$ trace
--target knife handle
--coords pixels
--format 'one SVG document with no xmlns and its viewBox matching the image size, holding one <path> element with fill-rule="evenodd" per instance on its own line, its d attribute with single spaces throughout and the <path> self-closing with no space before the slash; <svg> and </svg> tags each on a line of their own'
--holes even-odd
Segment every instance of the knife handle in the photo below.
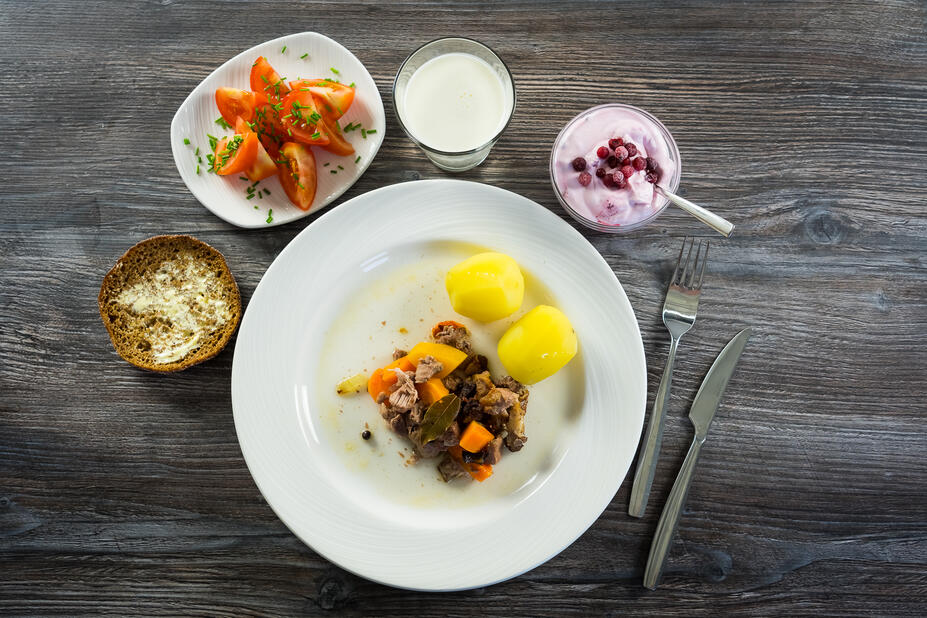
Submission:
<svg viewBox="0 0 927 618">
<path fill-rule="evenodd" d="M 675 534 L 680 516 L 685 503 L 690 484 L 693 477 L 700 450 L 705 438 L 695 436 L 672 488 L 657 526 L 650 550 L 643 581 L 645 587 L 649 589 L 656 589 L 662 574 L 664 563 Z"/>
<path fill-rule="evenodd" d="M 679 339 L 672 338 L 666 364 L 655 398 L 638 462 L 631 491 L 628 511 L 630 516 L 637 517 L 643 517 L 654 477 L 662 440 L 665 414 L 671 387 L 674 361 Z"/>
</svg>

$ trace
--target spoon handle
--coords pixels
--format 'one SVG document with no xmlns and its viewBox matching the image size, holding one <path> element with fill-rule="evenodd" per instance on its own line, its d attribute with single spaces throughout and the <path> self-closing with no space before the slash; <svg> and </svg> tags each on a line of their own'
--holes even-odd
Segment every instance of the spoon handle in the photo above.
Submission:
<svg viewBox="0 0 927 618">
<path fill-rule="evenodd" d="M 734 227 L 732 223 L 708 210 L 669 191 L 659 185 L 655 185 L 655 188 L 671 202 L 726 237 L 729 237 L 733 231 Z"/>
</svg>

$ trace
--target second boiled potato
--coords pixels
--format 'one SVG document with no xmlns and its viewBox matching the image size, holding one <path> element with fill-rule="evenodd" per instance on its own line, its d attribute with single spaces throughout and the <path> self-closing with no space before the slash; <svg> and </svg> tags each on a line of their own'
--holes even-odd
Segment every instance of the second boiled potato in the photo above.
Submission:
<svg viewBox="0 0 927 618">
<path fill-rule="evenodd" d="M 516 261 L 508 255 L 495 252 L 488 252 L 475 255 L 452 267 L 448 272 L 446 278 L 446 287 L 453 308 L 457 313 L 481 322 L 490 322 L 509 316 L 520 308 L 524 295 L 524 278 Z"/>
</svg>

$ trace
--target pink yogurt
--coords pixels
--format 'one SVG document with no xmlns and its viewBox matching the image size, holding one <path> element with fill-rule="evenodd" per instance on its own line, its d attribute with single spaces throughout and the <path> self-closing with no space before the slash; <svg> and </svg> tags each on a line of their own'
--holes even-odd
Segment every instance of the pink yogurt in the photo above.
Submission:
<svg viewBox="0 0 927 618">
<path fill-rule="evenodd" d="M 561 202 L 572 215 L 583 223 L 604 231 L 627 231 L 655 217 L 667 205 L 666 201 L 645 178 L 646 171 L 636 171 L 627 181 L 628 185 L 621 189 L 606 186 L 601 179 L 594 175 L 599 165 L 611 172 L 605 161 L 597 156 L 597 148 L 608 145 L 608 139 L 619 137 L 635 145 L 641 157 L 653 157 L 659 166 L 659 184 L 674 192 L 679 182 L 679 153 L 673 138 L 658 120 L 638 108 L 619 104 L 597 106 L 580 114 L 565 127 L 555 143 L 551 159 L 551 177 Z M 583 157 L 587 163 L 586 171 L 593 176 L 589 186 L 582 186 L 579 181 L 580 173 L 573 168 L 572 161 L 578 157 Z"/>
</svg>

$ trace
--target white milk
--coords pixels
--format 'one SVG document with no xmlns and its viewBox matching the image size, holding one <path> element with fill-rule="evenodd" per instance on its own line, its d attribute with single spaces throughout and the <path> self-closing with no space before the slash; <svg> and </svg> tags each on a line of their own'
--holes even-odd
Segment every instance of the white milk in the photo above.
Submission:
<svg viewBox="0 0 927 618">
<path fill-rule="evenodd" d="M 487 143 L 501 130 L 506 120 L 508 109 L 503 84 L 489 64 L 473 55 L 462 53 L 448 53 L 429 60 L 413 74 L 406 89 L 402 117 L 408 129 L 420 142 L 436 150 L 457 152 L 474 149 Z"/>
</svg>

